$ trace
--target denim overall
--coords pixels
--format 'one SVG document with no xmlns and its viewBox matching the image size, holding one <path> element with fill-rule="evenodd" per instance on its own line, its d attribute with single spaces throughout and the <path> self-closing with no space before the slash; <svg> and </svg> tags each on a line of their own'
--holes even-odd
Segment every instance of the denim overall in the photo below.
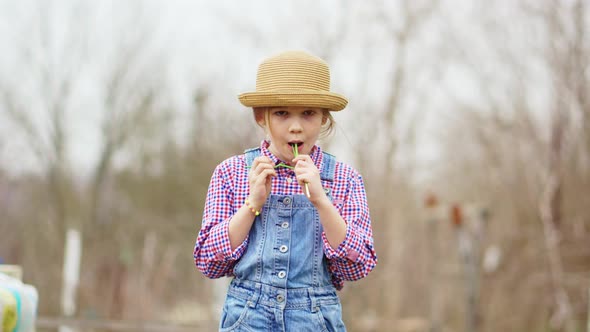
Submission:
<svg viewBox="0 0 590 332">
<path fill-rule="evenodd" d="M 219 331 L 246 331 L 250 332 L 267 331 L 315 331 L 346 331 L 341 315 L 341 306 L 327 268 L 327 261 L 323 252 L 322 229 L 317 211 L 311 202 L 303 195 L 270 195 L 249 233 L 249 243 L 245 252 L 234 268 L 235 277 L 230 284 L 222 313 Z M 324 153 L 321 174 L 321 178 L 327 195 L 331 198 L 329 186 L 333 180 L 335 159 L 332 155 Z M 260 155 L 260 148 L 246 150 L 246 164 L 251 166 L 253 159 Z"/>
</svg>

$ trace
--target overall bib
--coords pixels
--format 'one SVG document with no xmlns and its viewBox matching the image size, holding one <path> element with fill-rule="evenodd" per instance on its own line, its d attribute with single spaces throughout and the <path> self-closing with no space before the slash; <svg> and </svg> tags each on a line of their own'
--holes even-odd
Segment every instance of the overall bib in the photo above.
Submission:
<svg viewBox="0 0 590 332">
<path fill-rule="evenodd" d="M 248 247 L 234 268 L 235 277 L 230 284 L 222 313 L 219 331 L 253 332 L 264 331 L 302 332 L 307 331 L 346 331 L 341 315 L 341 305 L 331 280 L 323 250 L 322 229 L 317 211 L 311 202 L 303 195 L 270 195 L 250 231 Z M 331 200 L 330 187 L 334 175 L 335 158 L 331 155 L 324 152 L 321 173 L 321 179 L 327 195 Z M 260 148 L 246 150 L 246 164 L 251 166 L 253 159 L 260 155 Z"/>
</svg>

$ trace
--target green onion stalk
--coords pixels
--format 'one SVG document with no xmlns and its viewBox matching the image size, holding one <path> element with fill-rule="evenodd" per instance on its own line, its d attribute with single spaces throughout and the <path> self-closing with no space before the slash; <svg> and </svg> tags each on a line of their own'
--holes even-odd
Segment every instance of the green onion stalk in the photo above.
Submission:
<svg viewBox="0 0 590 332">
<path fill-rule="evenodd" d="M 296 144 L 292 144 L 293 152 L 294 156 L 297 157 L 298 155 L 298 145 Z M 303 184 L 305 185 L 305 189 L 307 197 L 309 198 L 311 197 L 310 194 L 307 181 Z"/>
<path fill-rule="evenodd" d="M 280 163 L 276 165 L 275 164 L 274 168 L 284 167 L 285 168 L 294 169 L 294 167 L 283 163 Z M 296 144 L 292 144 L 293 153 L 296 158 L 299 154 L 298 153 L 298 145 Z M 305 187 L 305 191 L 308 198 L 311 198 L 307 182 L 304 183 Z M 251 166 L 246 166 L 247 169 L 251 168 Z"/>
</svg>

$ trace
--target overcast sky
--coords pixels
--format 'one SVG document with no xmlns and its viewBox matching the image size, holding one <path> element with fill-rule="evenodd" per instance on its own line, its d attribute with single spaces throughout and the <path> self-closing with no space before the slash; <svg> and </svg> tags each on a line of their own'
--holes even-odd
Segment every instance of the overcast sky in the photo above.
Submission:
<svg viewBox="0 0 590 332">
<path fill-rule="evenodd" d="M 245 111 L 236 98 L 237 94 L 254 89 L 257 65 L 266 57 L 287 49 L 303 49 L 323 57 L 329 62 L 332 72 L 332 89 L 350 99 L 347 109 L 335 116 L 340 128 L 331 146 L 339 157 L 353 163 L 346 154 L 347 141 L 358 135 L 369 135 L 374 133 L 355 133 L 354 119 L 359 116 L 372 116 L 371 110 L 378 109 L 386 103 L 385 97 L 391 86 L 392 64 L 396 54 L 390 31 L 398 28 L 405 22 L 400 13 L 400 1 L 369 2 L 335 1 L 205 1 L 171 0 L 85 1 L 76 0 L 0 0 L 0 44 L 3 50 L 0 60 L 0 73 L 6 83 L 26 101 L 24 107 L 34 118 L 38 127 L 43 128 L 47 121 L 42 100 L 53 93 L 29 64 L 23 60 L 23 49 L 28 51 L 32 62 L 49 70 L 58 77 L 69 71 L 76 71 L 73 97 L 67 102 L 68 134 L 72 138 L 68 156 L 76 168 L 87 171 L 96 160 L 103 88 L 99 83 L 106 68 L 118 57 L 125 42 L 140 34 L 148 36 L 148 45 L 142 51 L 144 64 L 138 66 L 140 72 L 153 70 L 167 100 L 179 115 L 176 132 L 181 140 L 188 127 L 185 115 L 191 111 L 192 94 L 195 88 L 206 84 L 220 108 L 236 112 Z M 491 73 L 498 70 L 486 58 L 491 56 L 478 19 L 473 1 L 445 1 L 434 15 L 424 23 L 408 46 L 406 62 L 409 69 L 408 94 L 400 113 L 398 129 L 403 132 L 405 121 L 419 114 L 421 125 L 417 152 L 425 163 L 437 158 L 437 150 L 431 133 L 440 131 L 440 117 L 451 111 L 452 99 L 475 103 L 480 94 L 473 78 L 463 68 L 453 65 L 453 53 L 448 44 L 457 43 L 479 58 L 483 69 Z M 35 169 L 37 164 L 22 137 L 9 122 L 0 121 L 0 162 L 10 170 Z M 501 19 L 509 19 L 509 6 L 494 7 Z M 83 41 L 75 46 L 66 46 L 75 37 Z M 446 40 L 450 31 L 456 40 Z"/>
</svg>

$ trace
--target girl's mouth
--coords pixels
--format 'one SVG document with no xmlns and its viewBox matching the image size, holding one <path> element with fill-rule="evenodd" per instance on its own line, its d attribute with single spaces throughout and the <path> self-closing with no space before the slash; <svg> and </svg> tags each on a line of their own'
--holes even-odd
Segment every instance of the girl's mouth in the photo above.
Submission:
<svg viewBox="0 0 590 332">
<path fill-rule="evenodd" d="M 289 142 L 289 145 L 292 151 L 294 156 L 296 157 L 298 154 L 297 152 L 300 150 L 303 145 L 303 142 Z"/>
<path fill-rule="evenodd" d="M 289 144 L 292 148 L 295 145 L 297 145 L 298 149 L 299 148 L 305 143 L 301 142 L 289 142 Z"/>
</svg>

